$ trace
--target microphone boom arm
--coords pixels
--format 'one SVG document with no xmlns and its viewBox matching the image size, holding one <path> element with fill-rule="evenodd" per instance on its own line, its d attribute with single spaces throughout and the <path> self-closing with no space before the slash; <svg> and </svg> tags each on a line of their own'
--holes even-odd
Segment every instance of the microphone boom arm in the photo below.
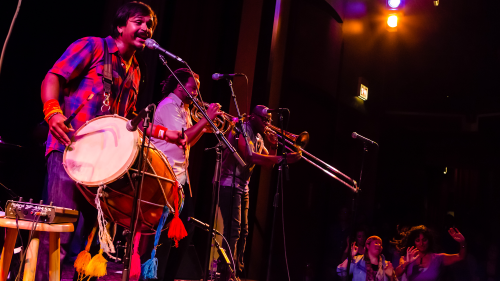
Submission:
<svg viewBox="0 0 500 281">
<path fill-rule="evenodd" d="M 225 136 L 224 136 L 213 122 L 208 116 L 205 109 L 202 106 L 195 102 L 193 102 L 194 106 L 197 107 L 204 117 L 208 122 L 212 128 L 215 136 L 218 138 L 219 142 L 222 142 L 231 152 L 237 161 L 243 168 L 247 165 L 233 146 L 229 142 Z M 190 99 L 190 100 L 194 101 L 194 99 L 190 92 L 187 90 L 181 82 L 168 65 L 164 57 L 160 53 L 159 58 L 172 74 L 181 86 Z"/>
</svg>

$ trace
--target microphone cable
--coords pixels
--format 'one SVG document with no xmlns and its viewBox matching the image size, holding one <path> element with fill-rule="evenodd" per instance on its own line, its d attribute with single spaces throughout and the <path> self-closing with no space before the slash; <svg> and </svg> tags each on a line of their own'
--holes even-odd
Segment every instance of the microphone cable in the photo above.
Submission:
<svg viewBox="0 0 500 281">
<path fill-rule="evenodd" d="M 17 8 L 11 23 L 7 36 L 4 43 L 0 57 L 0 74 L 2 68 L 4 56 L 6 48 L 8 42 L 13 29 L 14 24 L 19 13 L 22 0 L 19 0 L 18 3 Z"/>
</svg>

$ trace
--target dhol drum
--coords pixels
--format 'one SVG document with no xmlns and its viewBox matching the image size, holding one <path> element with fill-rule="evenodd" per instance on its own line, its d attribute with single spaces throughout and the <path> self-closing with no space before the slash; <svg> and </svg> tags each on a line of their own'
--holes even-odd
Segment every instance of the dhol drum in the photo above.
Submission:
<svg viewBox="0 0 500 281">
<path fill-rule="evenodd" d="M 108 220 L 129 228 L 131 220 L 135 182 L 134 177 L 138 172 L 138 157 L 141 149 L 142 135 L 140 131 L 129 132 L 126 128 L 127 119 L 116 115 L 108 115 L 95 118 L 89 121 L 74 133 L 71 145 L 67 146 L 64 153 L 63 164 L 68 175 L 76 182 L 78 187 L 89 203 L 96 207 L 94 199 L 100 186 L 104 186 L 103 194 L 100 198 L 100 204 L 104 214 Z M 151 143 L 150 148 L 143 151 L 145 158 L 147 154 L 146 171 L 143 183 L 139 215 L 139 221 L 137 230 L 145 234 L 154 234 L 165 205 L 169 206 L 170 214 L 174 212 L 174 192 L 179 192 L 179 212 L 182 208 L 184 197 L 182 188 L 175 188 L 176 177 L 164 154 Z M 168 227 L 166 223 L 164 229 Z"/>
</svg>

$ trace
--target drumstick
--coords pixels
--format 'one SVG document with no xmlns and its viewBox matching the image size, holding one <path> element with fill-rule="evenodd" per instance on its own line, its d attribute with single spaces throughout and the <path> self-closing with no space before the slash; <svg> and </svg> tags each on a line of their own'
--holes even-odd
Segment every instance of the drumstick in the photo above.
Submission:
<svg viewBox="0 0 500 281">
<path fill-rule="evenodd" d="M 185 138 L 185 130 L 186 129 L 182 128 L 182 133 L 180 138 L 183 139 Z M 185 157 L 186 146 L 184 145 L 183 145 L 183 153 Z"/>
<path fill-rule="evenodd" d="M 71 122 L 76 116 L 79 112 L 89 100 L 93 98 L 94 94 L 90 94 L 88 98 L 84 101 L 79 106 L 68 119 L 65 120 L 64 123 L 67 127 L 69 127 Z"/>
</svg>

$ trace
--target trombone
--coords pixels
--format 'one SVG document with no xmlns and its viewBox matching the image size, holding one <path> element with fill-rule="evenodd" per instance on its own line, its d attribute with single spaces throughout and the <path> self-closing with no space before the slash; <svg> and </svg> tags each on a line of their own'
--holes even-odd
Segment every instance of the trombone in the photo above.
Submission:
<svg viewBox="0 0 500 281">
<path fill-rule="evenodd" d="M 291 133 L 283 130 L 283 137 L 284 141 L 279 141 L 280 144 L 285 146 L 288 150 L 293 152 L 297 151 L 301 151 L 303 155 L 302 158 L 306 161 L 350 188 L 353 192 L 357 193 L 358 191 L 357 182 L 346 175 L 337 169 L 306 151 L 304 148 L 307 144 L 309 140 L 309 133 L 305 131 L 297 135 Z M 278 128 L 272 125 L 268 125 L 266 130 L 274 132 L 281 140 L 281 129 Z M 304 154 L 311 158 L 311 159 L 304 156 Z M 292 146 L 293 148 L 289 147 Z"/>
</svg>

